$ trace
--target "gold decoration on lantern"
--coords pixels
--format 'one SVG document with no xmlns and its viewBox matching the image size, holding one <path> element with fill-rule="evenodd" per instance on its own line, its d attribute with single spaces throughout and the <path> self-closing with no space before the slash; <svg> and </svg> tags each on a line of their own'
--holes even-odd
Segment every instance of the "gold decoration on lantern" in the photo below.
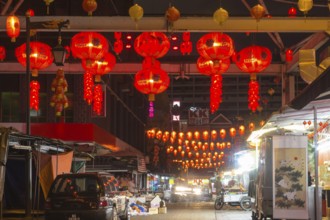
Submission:
<svg viewBox="0 0 330 220">
<path fill-rule="evenodd" d="M 252 17 L 256 19 L 257 21 L 258 22 L 261 18 L 265 16 L 266 11 L 265 11 L 264 7 L 259 4 L 255 5 L 254 7 L 252 7 L 250 12 Z"/>
<path fill-rule="evenodd" d="M 224 9 L 220 7 L 220 8 L 215 11 L 213 15 L 213 19 L 217 24 L 221 25 L 227 20 L 229 16 L 227 11 Z"/>
<path fill-rule="evenodd" d="M 308 11 L 312 9 L 313 5 L 313 0 L 299 0 L 298 3 L 298 9 L 304 13 L 305 15 L 309 12 Z"/>
</svg>

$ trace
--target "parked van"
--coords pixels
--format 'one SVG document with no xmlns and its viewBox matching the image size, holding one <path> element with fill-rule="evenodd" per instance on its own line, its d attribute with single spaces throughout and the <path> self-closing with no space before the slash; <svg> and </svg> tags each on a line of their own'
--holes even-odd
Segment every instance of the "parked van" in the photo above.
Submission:
<svg viewBox="0 0 330 220">
<path fill-rule="evenodd" d="M 115 183 L 114 175 L 102 173 L 79 173 L 77 174 L 62 174 L 57 176 L 52 185 L 48 194 L 48 197 L 45 204 L 45 220 L 89 220 L 93 219 L 104 220 L 116 220 L 120 219 L 123 220 L 128 218 L 128 205 L 127 207 L 128 199 L 123 195 L 118 195 L 117 187 Z"/>
</svg>

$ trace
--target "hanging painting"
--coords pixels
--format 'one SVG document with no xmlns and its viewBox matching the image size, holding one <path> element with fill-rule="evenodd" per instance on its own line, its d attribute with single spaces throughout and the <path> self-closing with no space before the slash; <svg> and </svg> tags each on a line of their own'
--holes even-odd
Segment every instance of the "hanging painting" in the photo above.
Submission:
<svg viewBox="0 0 330 220">
<path fill-rule="evenodd" d="M 273 218 L 280 219 L 308 219 L 308 206 L 307 183 L 307 148 L 308 144 L 307 140 L 307 136 L 274 136 L 273 139 L 273 209 Z"/>
</svg>

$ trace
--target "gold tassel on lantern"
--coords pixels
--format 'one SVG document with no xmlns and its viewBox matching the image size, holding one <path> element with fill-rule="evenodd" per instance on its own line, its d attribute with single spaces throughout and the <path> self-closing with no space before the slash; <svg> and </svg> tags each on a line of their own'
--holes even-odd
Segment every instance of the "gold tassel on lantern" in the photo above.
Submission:
<svg viewBox="0 0 330 220">
<path fill-rule="evenodd" d="M 47 15 L 49 15 L 49 5 L 55 0 L 44 0 L 45 3 L 47 8 Z"/>
</svg>

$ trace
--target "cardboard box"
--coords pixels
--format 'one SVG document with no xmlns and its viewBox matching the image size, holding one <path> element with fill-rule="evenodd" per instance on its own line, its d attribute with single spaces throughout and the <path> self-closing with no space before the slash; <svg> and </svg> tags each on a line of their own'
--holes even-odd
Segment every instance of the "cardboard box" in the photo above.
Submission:
<svg viewBox="0 0 330 220">
<path fill-rule="evenodd" d="M 158 208 L 152 207 L 151 206 L 148 210 L 148 213 L 151 214 L 158 214 Z"/>
<path fill-rule="evenodd" d="M 158 209 L 158 213 L 161 214 L 166 214 L 167 212 L 167 207 L 161 207 Z"/>
</svg>

